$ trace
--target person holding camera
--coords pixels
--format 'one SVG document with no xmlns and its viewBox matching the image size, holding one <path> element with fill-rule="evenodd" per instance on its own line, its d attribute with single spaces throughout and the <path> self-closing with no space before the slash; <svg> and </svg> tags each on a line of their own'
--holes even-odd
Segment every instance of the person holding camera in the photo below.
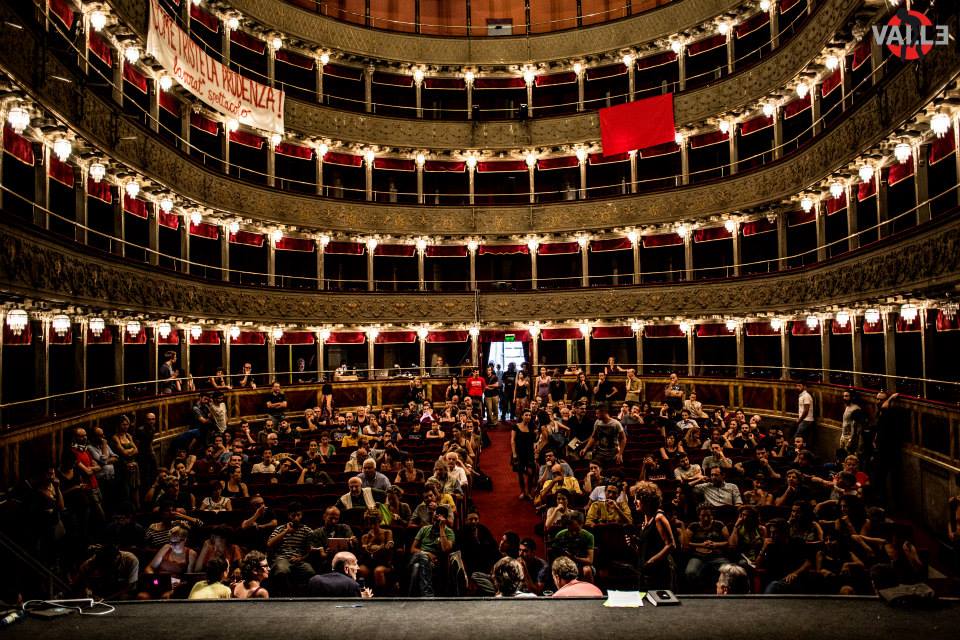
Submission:
<svg viewBox="0 0 960 640">
<path fill-rule="evenodd" d="M 435 569 L 444 567 L 447 555 L 452 551 L 455 540 L 455 534 L 451 526 L 449 508 L 445 505 L 438 505 L 435 510 L 433 523 L 422 527 L 418 532 L 411 546 L 411 554 L 410 567 L 411 571 L 410 596 L 434 597 L 434 573 Z"/>
</svg>

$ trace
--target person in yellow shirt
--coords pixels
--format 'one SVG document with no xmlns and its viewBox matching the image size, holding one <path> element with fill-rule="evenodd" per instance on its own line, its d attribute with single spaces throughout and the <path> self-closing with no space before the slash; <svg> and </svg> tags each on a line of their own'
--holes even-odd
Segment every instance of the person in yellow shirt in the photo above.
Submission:
<svg viewBox="0 0 960 640">
<path fill-rule="evenodd" d="M 541 489 L 537 495 L 534 504 L 538 506 L 545 503 L 548 497 L 554 495 L 561 489 L 566 489 L 569 493 L 578 495 L 582 493 L 579 483 L 575 477 L 571 476 L 565 476 L 562 467 L 560 463 L 555 463 L 551 469 L 551 479 L 544 482 Z"/>
<path fill-rule="evenodd" d="M 589 508 L 586 521 L 587 526 L 591 526 L 599 524 L 632 524 L 632 516 L 628 508 L 626 509 L 617 502 L 620 493 L 619 488 L 615 485 L 608 485 L 605 490 L 605 500 L 594 501 Z"/>
<path fill-rule="evenodd" d="M 207 562 L 206 567 L 206 580 L 199 581 L 194 585 L 189 594 L 188 599 L 230 599 L 232 595 L 231 589 L 222 582 L 226 580 L 228 567 L 226 562 L 219 558 L 215 558 Z"/>
</svg>

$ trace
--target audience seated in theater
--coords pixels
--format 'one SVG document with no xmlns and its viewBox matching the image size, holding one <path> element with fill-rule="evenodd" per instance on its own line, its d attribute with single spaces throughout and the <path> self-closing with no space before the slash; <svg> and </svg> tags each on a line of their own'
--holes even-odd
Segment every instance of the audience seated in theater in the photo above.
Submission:
<svg viewBox="0 0 960 640">
<path fill-rule="evenodd" d="M 218 558 L 213 558 L 207 564 L 205 569 L 206 579 L 196 582 L 190 591 L 188 599 L 202 600 L 205 599 L 230 599 L 232 596 L 232 590 L 224 584 L 228 574 L 228 567 L 226 562 Z"/>
<path fill-rule="evenodd" d="M 710 471 L 709 479 L 694 486 L 694 492 L 703 499 L 705 503 L 712 507 L 727 506 L 735 506 L 743 503 L 739 488 L 736 484 L 725 481 L 725 475 L 719 466 L 713 466 Z"/>
<path fill-rule="evenodd" d="M 238 599 L 257 598 L 269 599 L 269 591 L 262 586 L 263 582 L 269 578 L 270 571 L 269 564 L 265 555 L 258 551 L 250 551 L 243 559 L 241 566 L 241 580 L 233 585 L 233 597 Z"/>
<path fill-rule="evenodd" d="M 308 591 L 311 596 L 318 597 L 327 597 L 344 598 L 361 597 L 368 598 L 373 596 L 370 589 L 362 589 L 356 579 L 359 566 L 356 556 L 352 553 L 343 551 L 334 555 L 331 562 L 332 572 L 316 575 L 309 580 Z"/>
</svg>

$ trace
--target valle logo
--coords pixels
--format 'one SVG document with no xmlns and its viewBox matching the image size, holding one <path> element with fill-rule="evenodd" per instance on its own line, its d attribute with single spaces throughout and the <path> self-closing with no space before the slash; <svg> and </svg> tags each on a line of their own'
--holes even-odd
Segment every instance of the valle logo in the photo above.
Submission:
<svg viewBox="0 0 960 640">
<path fill-rule="evenodd" d="M 902 8 L 883 26 L 873 25 L 872 30 L 875 42 L 888 48 L 894 56 L 905 61 L 913 61 L 918 60 L 930 52 L 934 46 L 943 46 L 948 44 L 950 39 L 949 29 L 948 25 L 934 25 L 930 19 L 922 13 Z"/>
</svg>

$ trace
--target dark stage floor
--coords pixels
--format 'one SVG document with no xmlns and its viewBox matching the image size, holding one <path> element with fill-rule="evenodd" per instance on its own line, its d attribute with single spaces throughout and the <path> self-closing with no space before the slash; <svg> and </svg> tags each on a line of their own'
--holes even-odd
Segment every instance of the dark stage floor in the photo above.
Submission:
<svg viewBox="0 0 960 640">
<path fill-rule="evenodd" d="M 876 600 L 859 598 L 712 598 L 684 598 L 681 606 L 634 609 L 604 609 L 601 600 L 512 599 L 508 600 L 373 600 L 369 601 L 311 600 L 148 602 L 119 604 L 115 613 L 102 617 L 73 615 L 49 620 L 28 618 L 0 632 L 4 637 L 28 640 L 95 639 L 124 640 L 218 638 L 272 640 L 276 639 L 351 638 L 369 640 L 492 638 L 499 640 L 545 638 L 553 640 L 576 638 L 611 639 L 627 637 L 690 640 L 756 638 L 783 640 L 818 638 L 871 639 L 924 638 L 960 638 L 960 604 L 953 602 L 925 611 L 892 609 Z"/>
</svg>

